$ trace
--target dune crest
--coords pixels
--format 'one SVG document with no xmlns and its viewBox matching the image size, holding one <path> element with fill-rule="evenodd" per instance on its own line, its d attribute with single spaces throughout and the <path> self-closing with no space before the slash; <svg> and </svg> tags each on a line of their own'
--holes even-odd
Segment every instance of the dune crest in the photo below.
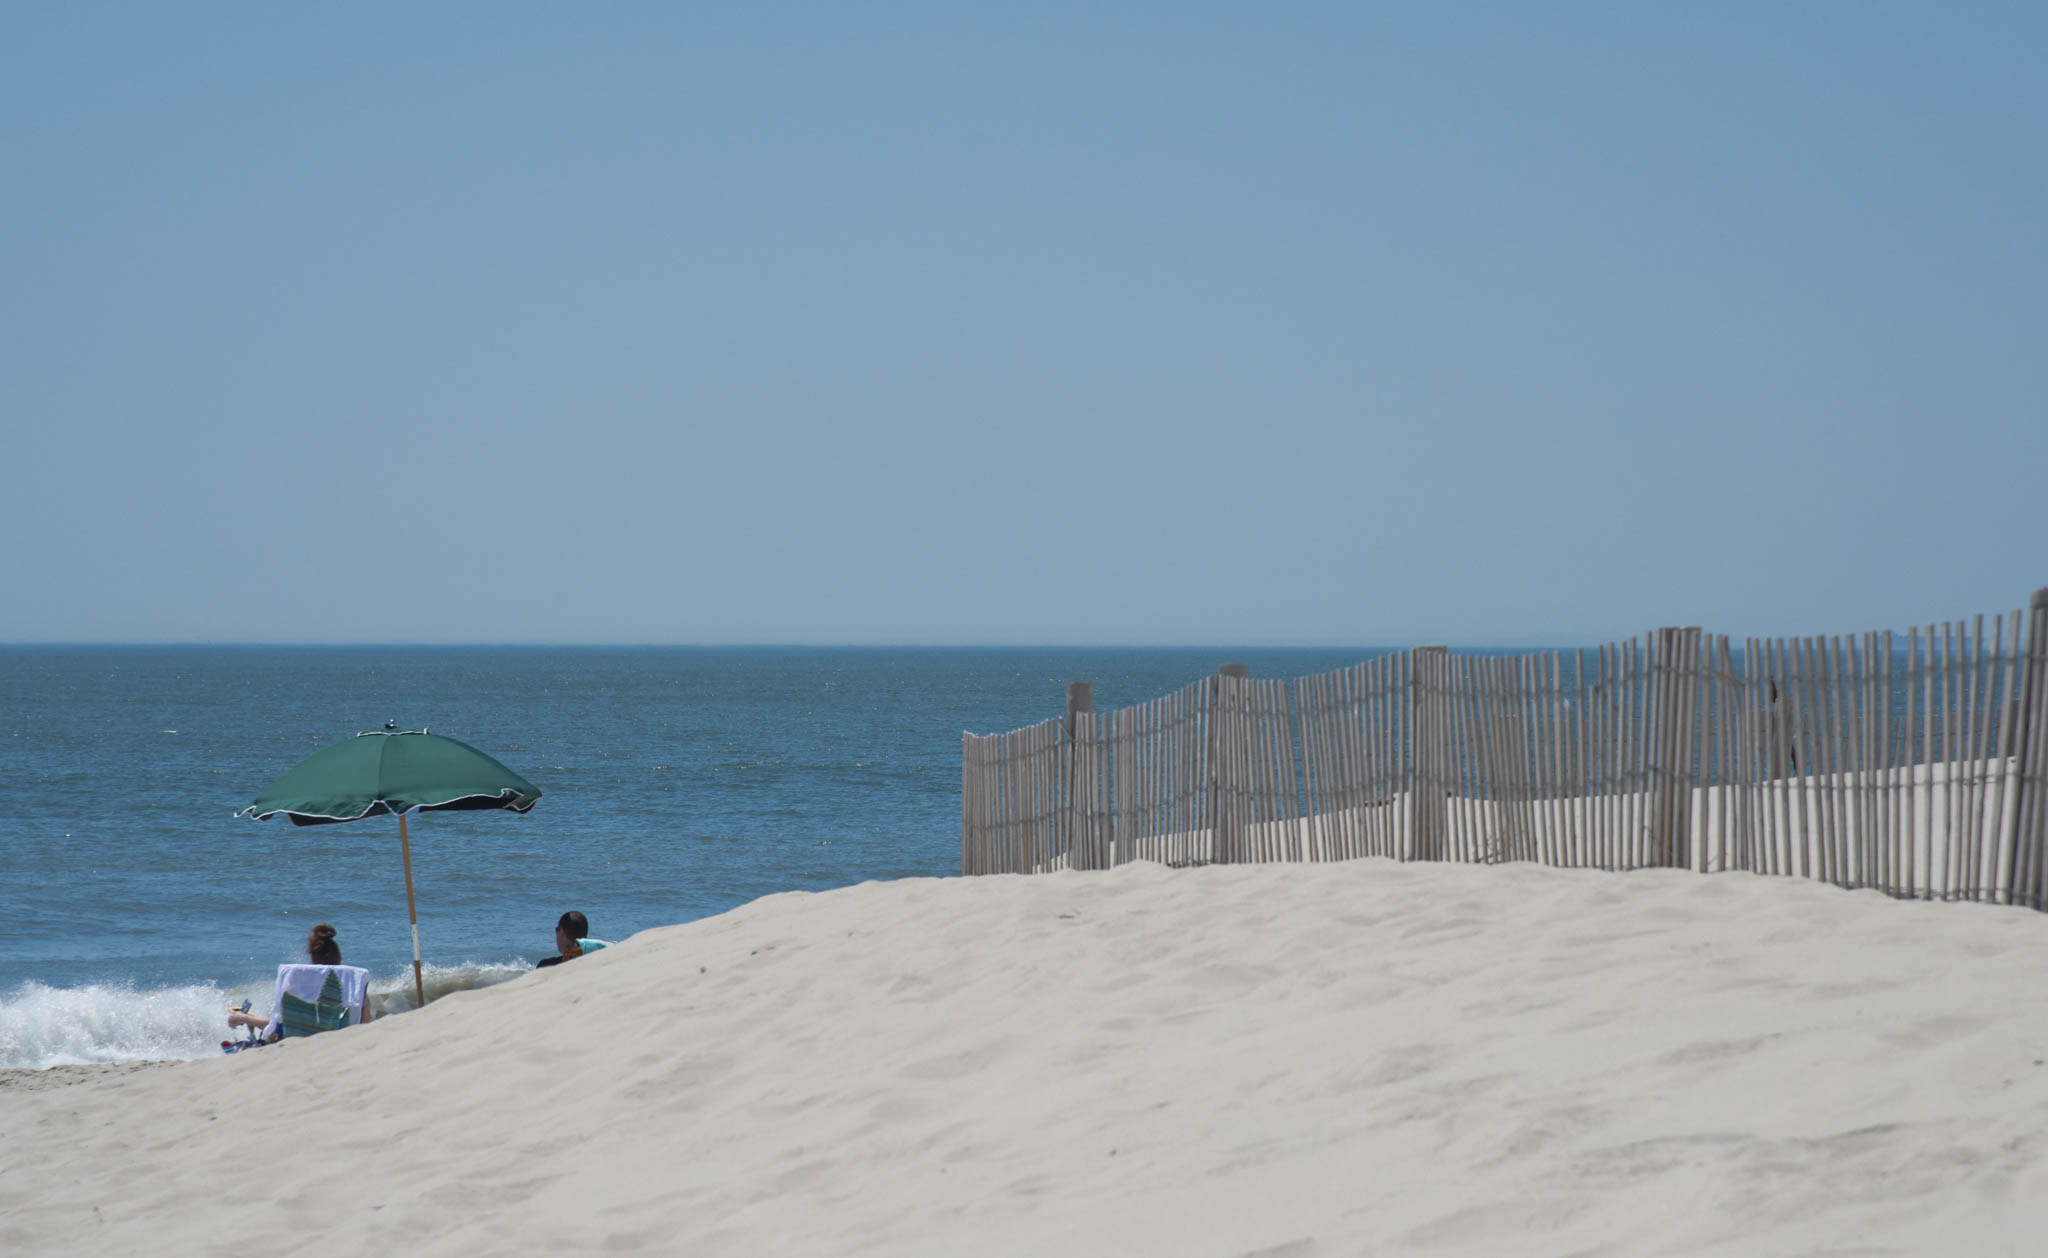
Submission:
<svg viewBox="0 0 2048 1258">
<path fill-rule="evenodd" d="M 767 898 L 716 918 L 649 932 L 568 966 L 439 1001 L 419 1013 L 235 1057 L 0 1091 L 0 1248 L 10 1252 L 201 1252 L 234 1238 L 267 1251 L 472 1255 L 609 1250 L 747 1255 L 1155 1254 L 1159 1255 L 2032 1253 L 2048 1210 L 2048 914 L 1972 905 L 1903 902 L 1790 879 L 1366 861 L 1317 866 L 1241 866 L 893 882 Z"/>
</svg>

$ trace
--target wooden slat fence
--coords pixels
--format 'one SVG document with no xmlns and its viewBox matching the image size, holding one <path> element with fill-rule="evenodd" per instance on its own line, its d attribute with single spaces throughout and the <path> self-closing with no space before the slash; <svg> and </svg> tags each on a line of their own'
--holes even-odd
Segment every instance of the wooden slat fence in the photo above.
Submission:
<svg viewBox="0 0 2048 1258">
<path fill-rule="evenodd" d="M 1137 859 L 1172 864 L 1356 859 L 1515 861 L 1612 869 L 1663 867 L 1800 876 L 1907 897 L 1970 899 L 2048 908 L 2048 589 L 2025 609 L 1908 629 L 1846 636 L 1731 640 L 1679 627 L 1584 650 L 1484 658 L 1423 646 L 1292 682 L 1249 677 L 1236 665 L 1161 698 L 1101 715 L 1082 708 L 1022 730 L 963 739 L 961 871 L 971 874 L 1105 868 Z"/>
</svg>

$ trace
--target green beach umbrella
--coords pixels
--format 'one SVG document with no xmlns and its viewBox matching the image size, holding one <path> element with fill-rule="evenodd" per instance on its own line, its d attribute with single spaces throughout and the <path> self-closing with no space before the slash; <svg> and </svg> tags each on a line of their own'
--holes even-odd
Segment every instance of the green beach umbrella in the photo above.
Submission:
<svg viewBox="0 0 2048 1258">
<path fill-rule="evenodd" d="M 494 758 L 458 740 L 422 730 L 404 731 L 387 726 L 384 730 L 368 731 L 315 753 L 271 784 L 252 804 L 238 812 L 264 821 L 281 813 L 298 826 L 332 824 L 385 815 L 398 815 L 413 945 L 417 1003 L 425 1004 L 406 819 L 413 812 L 494 809 L 525 813 L 539 800 L 542 792 Z"/>
</svg>

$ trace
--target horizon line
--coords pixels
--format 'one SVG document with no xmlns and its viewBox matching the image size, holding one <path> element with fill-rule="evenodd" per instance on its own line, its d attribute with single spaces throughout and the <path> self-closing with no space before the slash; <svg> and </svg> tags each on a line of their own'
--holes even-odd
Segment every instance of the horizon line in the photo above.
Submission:
<svg viewBox="0 0 2048 1258">
<path fill-rule="evenodd" d="M 96 639 L 92 640 L 0 640 L 0 649 L 360 649 L 622 649 L 957 650 L 1338 650 L 1399 651 L 1424 646 L 1445 646 L 1455 649 L 1552 649 L 1596 645 L 1582 640 L 1529 640 L 1520 642 L 1426 641 L 1399 644 L 1318 641 L 1158 642 L 1130 641 L 1070 642 L 994 641 L 981 642 L 741 641 L 671 642 L 655 641 L 317 641 Z"/>
</svg>

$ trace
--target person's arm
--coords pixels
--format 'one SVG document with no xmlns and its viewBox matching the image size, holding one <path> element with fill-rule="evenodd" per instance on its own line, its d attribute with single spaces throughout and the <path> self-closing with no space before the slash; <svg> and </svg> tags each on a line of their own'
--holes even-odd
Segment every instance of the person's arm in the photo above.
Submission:
<svg viewBox="0 0 2048 1258">
<path fill-rule="evenodd" d="M 228 1014 L 228 1024 L 232 1027 L 247 1026 L 255 1028 L 260 1031 L 268 1027 L 270 1019 L 234 1010 Z"/>
</svg>

